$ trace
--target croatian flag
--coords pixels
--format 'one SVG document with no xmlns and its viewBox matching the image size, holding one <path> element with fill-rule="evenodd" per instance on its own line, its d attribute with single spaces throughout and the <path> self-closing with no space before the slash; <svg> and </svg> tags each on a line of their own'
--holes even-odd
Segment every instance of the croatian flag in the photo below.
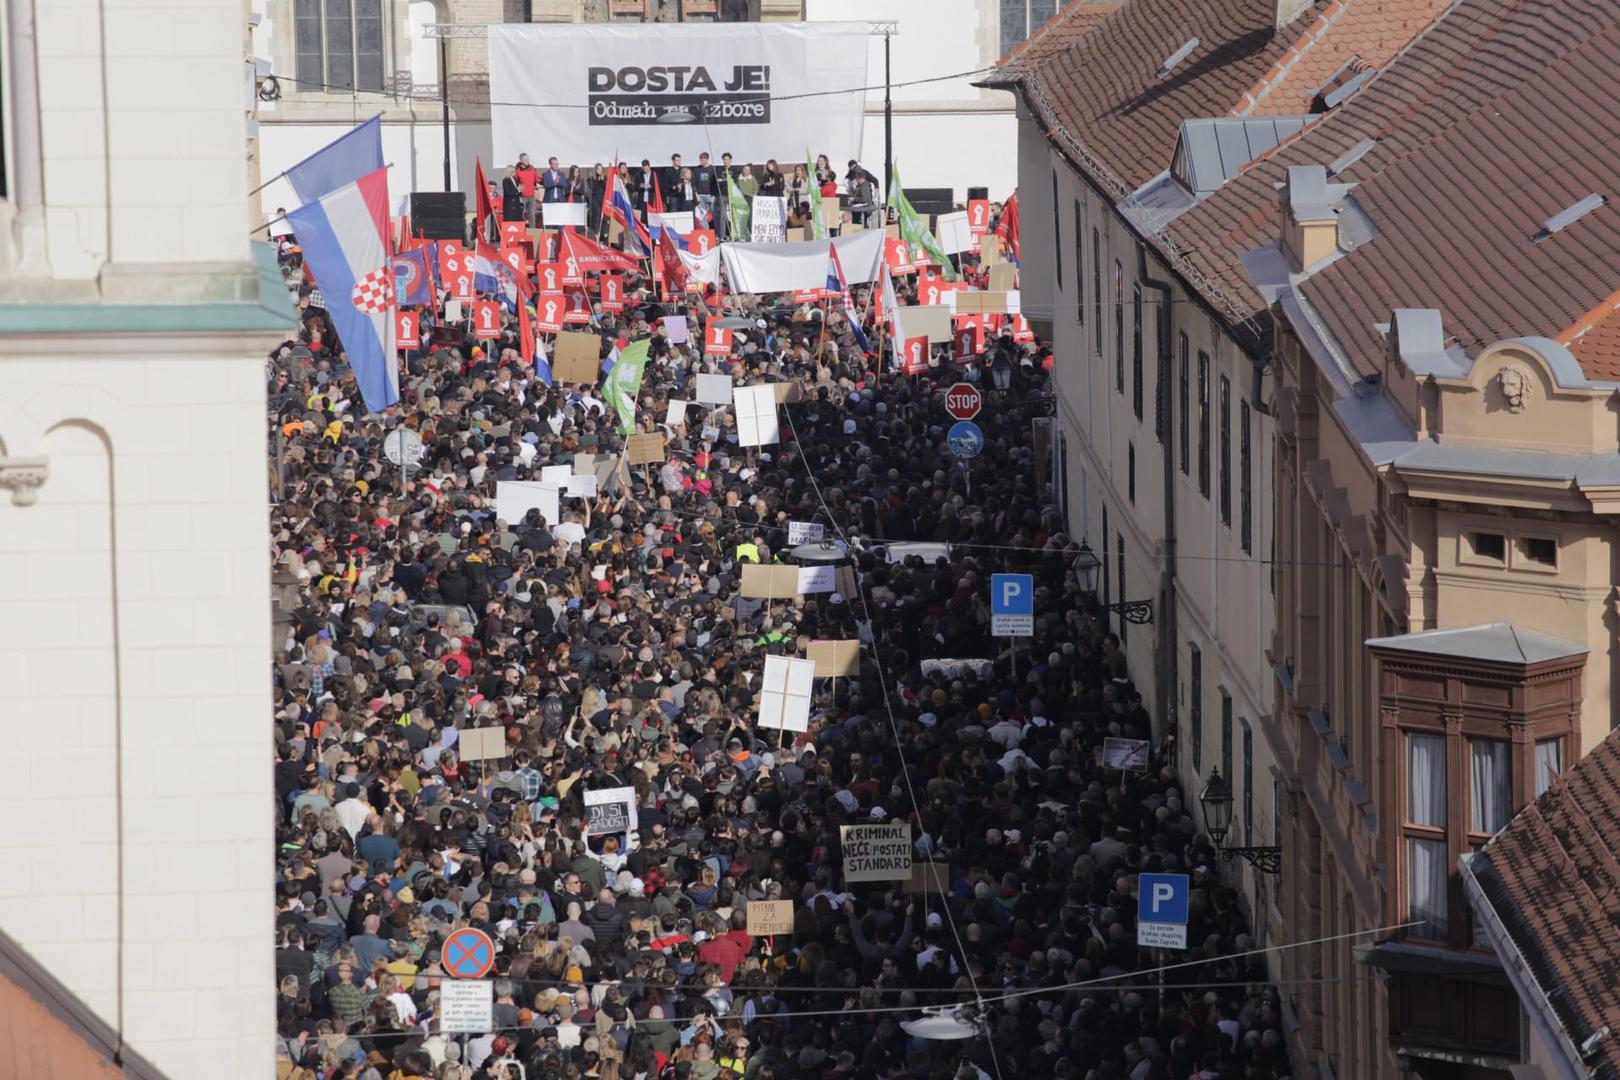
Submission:
<svg viewBox="0 0 1620 1080">
<path fill-rule="evenodd" d="M 637 216 L 635 210 L 617 177 L 616 167 L 610 174 L 604 197 L 604 211 L 610 219 L 618 223 L 624 233 L 627 250 L 633 250 L 636 255 L 643 257 L 650 255 L 652 248 L 652 241 L 645 227 Z"/>
<path fill-rule="evenodd" d="M 380 122 L 381 113 L 359 125 L 302 161 L 286 170 L 286 178 L 302 202 L 308 204 L 337 189 L 361 179 L 384 167 Z"/>
<path fill-rule="evenodd" d="M 835 296 L 840 300 L 846 319 L 857 342 L 864 352 L 870 352 L 870 345 L 856 314 L 847 279 L 842 267 L 836 246 L 829 242 L 829 256 L 825 289 L 830 296 Z"/>
<path fill-rule="evenodd" d="M 328 309 L 369 412 L 380 412 L 400 400 L 395 331 L 394 273 L 388 243 L 387 173 L 385 167 L 321 196 L 318 200 L 292 211 L 287 216 L 308 265 L 321 283 Z"/>
</svg>

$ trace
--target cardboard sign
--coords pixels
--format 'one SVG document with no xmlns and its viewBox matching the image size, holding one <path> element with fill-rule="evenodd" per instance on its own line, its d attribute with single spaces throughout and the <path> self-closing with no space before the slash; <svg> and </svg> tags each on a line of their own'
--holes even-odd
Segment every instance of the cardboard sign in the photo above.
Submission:
<svg viewBox="0 0 1620 1080">
<path fill-rule="evenodd" d="M 732 353 L 734 330 L 711 323 L 706 328 L 704 343 L 704 355 L 714 355 L 726 357 Z"/>
<path fill-rule="evenodd" d="M 959 316 L 986 313 L 1005 313 L 1008 309 L 1008 295 L 1001 291 L 988 291 L 964 290 L 955 293 L 955 314 Z"/>
<path fill-rule="evenodd" d="M 535 276 L 540 292 L 561 292 L 565 283 L 564 278 L 564 268 L 562 264 L 551 262 L 537 264 L 535 268 Z"/>
<path fill-rule="evenodd" d="M 770 936 L 780 934 L 789 934 L 793 933 L 794 915 L 792 902 L 788 900 L 771 901 L 755 900 L 747 902 L 746 913 L 746 932 L 752 936 Z"/>
<path fill-rule="evenodd" d="M 954 342 L 954 334 L 951 323 L 951 313 L 948 307 L 941 305 L 918 305 L 900 307 L 900 317 L 908 335 L 925 337 L 930 344 Z"/>
<path fill-rule="evenodd" d="M 795 566 L 744 563 L 741 568 L 739 592 L 742 597 L 760 599 L 789 599 L 798 596 L 799 568 Z"/>
<path fill-rule="evenodd" d="M 836 591 L 835 567 L 831 565 L 798 566 L 798 592 L 802 595 L 809 595 L 819 593 L 830 593 Z"/>
<path fill-rule="evenodd" d="M 567 303 L 561 293 L 543 293 L 536 297 L 535 306 L 535 331 L 555 334 L 561 331 Z"/>
<path fill-rule="evenodd" d="M 735 388 L 733 395 L 737 427 L 738 445 L 744 447 L 772 445 L 780 443 L 779 399 L 774 385 L 767 384 Z"/>
<path fill-rule="evenodd" d="M 732 404 L 734 386 L 732 376 L 723 374 L 698 374 L 696 382 L 696 399 L 700 404 L 719 405 L 728 405 Z"/>
<path fill-rule="evenodd" d="M 662 464 L 666 458 L 664 436 L 656 433 L 635 434 L 628 437 L 626 447 L 626 457 L 630 465 Z"/>
<path fill-rule="evenodd" d="M 943 251 L 949 255 L 974 250 L 976 242 L 970 226 L 968 211 L 958 211 L 938 216 L 936 223 L 936 231 Z"/>
<path fill-rule="evenodd" d="M 712 229 L 695 229 L 686 236 L 690 253 L 700 257 L 708 254 L 708 252 L 718 246 L 717 234 Z"/>
<path fill-rule="evenodd" d="M 490 1032 L 494 1028 L 493 1007 L 493 979 L 444 979 L 439 982 L 439 1030 L 441 1034 L 482 1034 Z"/>
<path fill-rule="evenodd" d="M 799 402 L 802 397 L 802 385 L 796 381 L 769 384 L 773 392 L 777 404 L 786 404 Z"/>
<path fill-rule="evenodd" d="M 821 523 L 809 522 L 790 521 L 788 527 L 788 543 L 794 546 L 810 543 L 817 543 L 823 540 L 825 533 L 825 528 Z"/>
<path fill-rule="evenodd" d="M 993 291 L 1010 292 L 1016 288 L 1017 278 L 1017 268 L 1009 263 L 999 263 L 989 267 L 988 288 Z"/>
<path fill-rule="evenodd" d="M 625 306 L 623 288 L 623 276 L 618 274 L 602 274 L 599 279 L 599 292 L 601 307 L 604 312 L 622 312 Z"/>
<path fill-rule="evenodd" d="M 758 724 L 761 729 L 774 729 L 778 731 L 807 731 L 814 676 L 814 665 L 810 660 L 775 656 L 766 656 L 760 688 Z"/>
<path fill-rule="evenodd" d="M 911 874 L 903 892 L 909 895 L 922 895 L 932 893 L 945 894 L 949 892 L 951 881 L 950 865 L 944 862 L 913 862 Z"/>
<path fill-rule="evenodd" d="M 877 881 L 910 881 L 912 869 L 911 827 L 906 823 L 886 824 L 840 826 L 840 844 L 843 856 L 844 884 Z"/>
<path fill-rule="evenodd" d="M 972 236 L 975 240 L 988 232 L 990 215 L 990 201 L 986 199 L 970 199 L 967 204 L 967 215 L 969 228 Z"/>
<path fill-rule="evenodd" d="M 588 203 L 561 203 L 554 202 L 542 204 L 542 223 L 549 228 L 572 227 L 584 228 L 587 224 Z"/>
<path fill-rule="evenodd" d="M 557 336 L 551 361 L 555 381 L 589 385 L 597 383 L 600 370 L 600 337 L 596 333 L 578 332 L 560 332 Z"/>
<path fill-rule="evenodd" d="M 905 339 L 901 361 L 901 372 L 906 375 L 916 375 L 926 373 L 930 365 L 930 347 L 926 337 L 913 337 Z"/>
<path fill-rule="evenodd" d="M 819 640 L 810 642 L 807 652 L 808 658 L 814 663 L 816 677 L 852 677 L 859 672 L 859 641 L 855 639 Z"/>
<path fill-rule="evenodd" d="M 410 351 L 420 348 L 420 317 L 418 312 L 402 309 L 396 309 L 396 330 L 397 348 L 401 351 Z"/>
<path fill-rule="evenodd" d="M 821 223 L 829 228 L 837 228 L 841 225 L 843 212 L 839 200 L 835 197 L 823 199 L 821 206 Z"/>
<path fill-rule="evenodd" d="M 501 330 L 501 318 L 499 304 L 493 301 L 478 301 L 472 305 L 471 313 L 475 339 L 494 339 L 499 337 Z"/>
<path fill-rule="evenodd" d="M 1106 737 L 1102 750 L 1102 764 L 1104 768 L 1128 771 L 1146 771 L 1149 766 L 1149 743 L 1145 740 L 1141 740 L 1113 737 Z"/>
<path fill-rule="evenodd" d="M 1001 243 L 999 237 L 987 234 L 979 239 L 980 262 L 984 266 L 993 266 L 1003 262 Z"/>
<path fill-rule="evenodd" d="M 486 728 L 465 729 L 460 732 L 456 749 L 459 751 L 460 759 L 467 762 L 500 759 L 507 756 L 506 732 L 503 726 Z"/>
<path fill-rule="evenodd" d="M 587 826 L 591 835 L 598 836 L 606 834 L 627 832 L 638 828 L 638 820 L 635 798 L 635 789 L 630 786 L 584 791 L 583 799 Z"/>
</svg>

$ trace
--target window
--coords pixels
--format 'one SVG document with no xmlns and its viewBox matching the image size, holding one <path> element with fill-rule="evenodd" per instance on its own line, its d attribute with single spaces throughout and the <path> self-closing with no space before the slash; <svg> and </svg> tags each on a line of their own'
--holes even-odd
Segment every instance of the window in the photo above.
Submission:
<svg viewBox="0 0 1620 1080">
<path fill-rule="evenodd" d="M 296 0 L 294 17 L 297 87 L 302 92 L 382 91 L 384 87 L 384 69 L 382 0 Z"/>
<path fill-rule="evenodd" d="M 1000 54 L 1005 55 L 1054 15 L 1057 0 L 1000 0 Z"/>
<path fill-rule="evenodd" d="M 1063 270 L 1061 256 L 1061 233 L 1059 219 L 1059 207 L 1058 196 L 1059 188 L 1057 172 L 1055 166 L 1052 171 L 1053 244 L 1055 281 L 1057 288 L 1061 290 L 1063 286 Z M 1007 0 L 1003 0 L 1004 33 L 1007 7 Z M 1081 283 L 1077 280 L 1077 292 L 1081 287 Z"/>
<path fill-rule="evenodd" d="M 1142 421 L 1144 413 L 1143 318 L 1143 297 L 1141 283 L 1134 285 L 1133 300 L 1133 364 L 1132 397 L 1134 413 L 1137 420 Z"/>
<path fill-rule="evenodd" d="M 1473 561 L 1482 561 L 1500 565 L 1506 562 L 1506 537 L 1502 533 L 1471 531 L 1465 536 L 1466 554 Z"/>
<path fill-rule="evenodd" d="M 1059 505 L 1066 519 L 1069 511 L 1069 458 L 1067 451 L 1066 434 L 1059 429 L 1057 441 L 1059 485 Z"/>
<path fill-rule="evenodd" d="M 1114 344 L 1116 391 L 1121 396 L 1124 392 L 1124 349 L 1123 338 L 1124 316 L 1122 284 L 1122 265 L 1116 259 L 1113 265 L 1113 300 Z"/>
<path fill-rule="evenodd" d="M 1253 784 L 1253 735 L 1248 719 L 1240 719 L 1242 734 L 1242 749 L 1243 822 L 1245 846 L 1254 846 Z"/>
<path fill-rule="evenodd" d="M 1122 534 L 1116 534 L 1116 551 L 1118 586 L 1118 592 L 1121 603 L 1127 601 L 1126 570 L 1125 554 Z M 1119 620 L 1119 636 L 1122 650 L 1127 642 L 1128 624 L 1122 613 Z"/>
<path fill-rule="evenodd" d="M 1448 933 L 1448 899 L 1449 864 L 1447 842 L 1446 738 L 1442 735 L 1407 733 L 1407 803 L 1403 828 L 1406 849 L 1408 921 L 1421 921 L 1421 925 L 1410 928 L 1411 937 L 1445 940 Z"/>
<path fill-rule="evenodd" d="M 1239 503 L 1240 547 L 1246 553 L 1252 553 L 1252 458 L 1251 435 L 1251 408 L 1247 399 L 1242 399 L 1239 406 Z"/>
<path fill-rule="evenodd" d="M 1109 552 L 1109 541 L 1110 533 L 1108 509 L 1105 502 L 1102 506 L 1102 532 L 1103 546 L 1101 562 L 1102 582 L 1102 601 L 1105 606 L 1111 602 Z M 1105 617 L 1105 626 L 1109 622 Z"/>
<path fill-rule="evenodd" d="M 1553 786 L 1554 778 L 1562 773 L 1562 740 L 1558 738 L 1537 741 L 1535 751 L 1536 774 L 1535 793 L 1538 797 Z"/>
<path fill-rule="evenodd" d="M 1179 335 L 1179 370 L 1178 405 L 1180 448 L 1179 462 L 1182 475 L 1190 475 L 1189 363 L 1189 342 L 1186 333 L 1182 331 Z"/>
<path fill-rule="evenodd" d="M 1504 740 L 1468 739 L 1470 754 L 1470 831 L 1485 840 L 1506 825 L 1511 817 L 1511 773 L 1510 744 Z"/>
<path fill-rule="evenodd" d="M 1282 833 L 1281 818 L 1282 814 L 1281 783 L 1280 779 L 1274 772 L 1272 786 L 1272 832 L 1271 845 L 1279 847 L 1282 845 Z"/>
<path fill-rule="evenodd" d="M 1546 537 L 1520 536 L 1516 538 L 1515 566 L 1519 568 L 1548 569 L 1556 569 L 1558 562 L 1558 545 L 1556 539 Z"/>
<path fill-rule="evenodd" d="M 1092 227 L 1092 266 L 1093 288 L 1096 316 L 1094 320 L 1096 348 L 1099 359 L 1103 354 L 1103 332 L 1104 321 L 1102 317 L 1103 306 L 1101 268 L 1100 234 L 1098 228 Z"/>
<path fill-rule="evenodd" d="M 1231 480 L 1231 444 L 1230 383 L 1227 376 L 1223 375 L 1219 379 L 1219 509 L 1222 523 L 1229 527 L 1232 519 Z"/>
<path fill-rule="evenodd" d="M 1128 458 L 1127 462 L 1128 472 L 1128 500 L 1134 505 L 1136 498 L 1136 454 L 1133 443 L 1128 443 Z"/>
<path fill-rule="evenodd" d="M 1223 687 L 1219 689 L 1220 695 L 1220 728 L 1222 752 L 1221 773 L 1226 779 L 1229 786 L 1234 782 L 1234 754 L 1233 703 L 1230 693 Z"/>
<path fill-rule="evenodd" d="M 1084 234 L 1081 202 L 1077 198 L 1073 203 L 1074 231 L 1074 250 L 1076 293 L 1076 314 L 1077 322 L 1083 325 L 1085 320 L 1086 298 L 1085 294 L 1083 261 L 1084 243 Z"/>
<path fill-rule="evenodd" d="M 1198 481 L 1200 494 L 1207 499 L 1210 494 L 1210 410 L 1209 358 L 1206 352 L 1200 351 L 1198 355 L 1197 370 L 1198 417 Z"/>
<path fill-rule="evenodd" d="M 1195 774 L 1202 774 L 1203 731 L 1202 726 L 1202 673 L 1201 650 L 1196 644 L 1189 643 L 1190 663 L 1190 733 L 1193 761 Z"/>
</svg>

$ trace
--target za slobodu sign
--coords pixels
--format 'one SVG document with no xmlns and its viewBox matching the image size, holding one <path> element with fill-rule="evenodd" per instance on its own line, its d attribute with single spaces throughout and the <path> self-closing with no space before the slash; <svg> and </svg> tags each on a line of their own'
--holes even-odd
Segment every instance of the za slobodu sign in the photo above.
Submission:
<svg viewBox="0 0 1620 1080">
<path fill-rule="evenodd" d="M 1182 949 L 1186 948 L 1189 901 L 1189 877 L 1183 874 L 1140 874 L 1138 880 L 1138 946 Z"/>
<path fill-rule="evenodd" d="M 945 409 L 952 418 L 961 421 L 972 420 L 980 412 L 982 405 L 982 396 L 977 386 L 966 382 L 958 382 L 948 389 L 945 396 Z"/>
</svg>

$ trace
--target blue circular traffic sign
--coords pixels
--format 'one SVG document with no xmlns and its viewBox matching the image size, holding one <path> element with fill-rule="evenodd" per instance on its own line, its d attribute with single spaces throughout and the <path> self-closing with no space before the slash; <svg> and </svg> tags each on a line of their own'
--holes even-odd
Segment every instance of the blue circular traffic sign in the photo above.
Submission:
<svg viewBox="0 0 1620 1080">
<path fill-rule="evenodd" d="M 454 931 L 446 941 L 441 952 L 442 966 L 447 973 L 456 978 L 472 979 L 484 977 L 494 965 L 495 949 L 492 940 L 484 931 L 470 927 Z"/>
<path fill-rule="evenodd" d="M 947 433 L 947 443 L 952 453 L 959 458 L 970 459 L 978 456 L 984 449 L 984 436 L 979 427 L 971 421 L 960 421 L 952 426 Z"/>
</svg>

